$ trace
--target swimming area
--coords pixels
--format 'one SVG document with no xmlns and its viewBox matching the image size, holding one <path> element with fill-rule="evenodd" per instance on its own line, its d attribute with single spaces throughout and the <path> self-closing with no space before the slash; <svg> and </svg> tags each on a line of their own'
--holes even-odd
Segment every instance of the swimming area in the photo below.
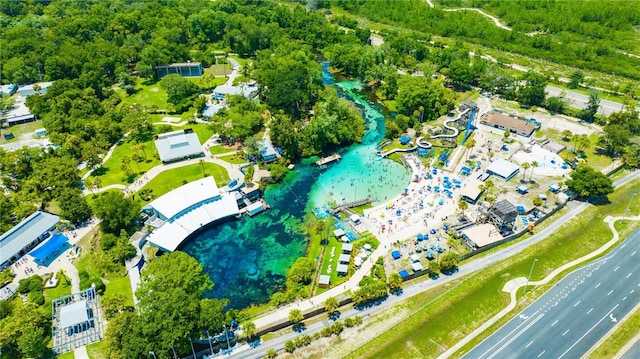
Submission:
<svg viewBox="0 0 640 359">
<path fill-rule="evenodd" d="M 360 109 L 365 120 L 365 135 L 362 142 L 341 150 L 342 159 L 324 167 L 314 166 L 311 159 L 302 161 L 295 169 L 289 172 L 282 183 L 268 186 L 263 196 L 272 208 L 254 217 L 244 216 L 239 220 L 213 226 L 196 235 L 181 249 L 201 262 L 215 284 L 214 290 L 207 293 L 208 297 L 230 299 L 232 308 L 242 308 L 254 303 L 266 303 L 273 293 L 284 287 L 286 271 L 296 259 L 305 253 L 308 240 L 300 228 L 305 215 L 316 207 L 358 199 L 369 198 L 378 203 L 394 197 L 402 191 L 410 181 L 411 175 L 402 165 L 387 159 L 381 159 L 375 153 L 375 146 L 384 136 L 384 116 L 381 110 L 360 94 L 360 83 L 355 81 L 334 82 L 334 78 L 328 70 L 328 63 L 323 63 L 323 81 L 338 88 L 341 96 L 351 101 Z"/>
</svg>

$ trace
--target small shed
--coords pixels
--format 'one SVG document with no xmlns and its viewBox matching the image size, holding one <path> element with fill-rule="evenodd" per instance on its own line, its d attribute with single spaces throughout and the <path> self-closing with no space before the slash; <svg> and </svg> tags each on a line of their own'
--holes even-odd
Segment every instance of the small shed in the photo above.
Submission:
<svg viewBox="0 0 640 359">
<path fill-rule="evenodd" d="M 409 274 L 406 269 L 405 271 L 404 269 L 398 272 L 402 279 L 403 277 L 403 279 L 409 277 Z"/>
<path fill-rule="evenodd" d="M 553 193 L 556 193 L 560 191 L 560 186 L 557 184 L 553 184 L 549 186 L 549 190 Z"/>
<path fill-rule="evenodd" d="M 525 186 L 517 186 L 516 189 L 519 193 L 523 195 L 529 192 L 529 187 Z"/>
<path fill-rule="evenodd" d="M 414 262 L 419 262 L 420 259 L 418 255 L 416 254 L 411 254 L 410 257 L 411 261 Z"/>
<path fill-rule="evenodd" d="M 423 267 L 421 263 L 419 262 L 414 262 L 411 264 L 414 272 L 422 271 L 423 269 Z"/>
<path fill-rule="evenodd" d="M 336 268 L 336 270 L 339 274 L 344 275 L 346 275 L 348 272 L 348 265 L 344 264 L 338 264 Z"/>
<path fill-rule="evenodd" d="M 38 128 L 40 129 L 36 129 L 35 132 L 34 131 L 36 137 L 45 137 L 47 134 L 47 132 L 45 128 Z"/>
<path fill-rule="evenodd" d="M 335 237 L 338 238 L 342 237 L 344 234 L 345 236 L 345 234 L 344 230 L 340 229 L 337 229 L 333 231 Z"/>
<path fill-rule="evenodd" d="M 350 216 L 351 223 L 352 222 L 357 225 L 358 223 L 359 225 L 361 221 L 361 217 L 357 214 L 354 214 Z"/>
<path fill-rule="evenodd" d="M 318 285 L 323 288 L 328 288 L 330 285 L 330 276 L 328 275 L 320 275 L 319 278 Z"/>
<path fill-rule="evenodd" d="M 398 251 L 396 250 L 391 253 L 392 258 L 397 260 L 397 259 L 401 258 L 401 253 Z"/>
<path fill-rule="evenodd" d="M 353 248 L 353 245 L 349 243 L 346 243 L 342 244 L 342 252 L 347 254 L 352 252 Z"/>
<path fill-rule="evenodd" d="M 339 259 L 339 263 L 349 263 L 351 259 L 351 256 L 348 254 L 340 254 Z"/>
</svg>

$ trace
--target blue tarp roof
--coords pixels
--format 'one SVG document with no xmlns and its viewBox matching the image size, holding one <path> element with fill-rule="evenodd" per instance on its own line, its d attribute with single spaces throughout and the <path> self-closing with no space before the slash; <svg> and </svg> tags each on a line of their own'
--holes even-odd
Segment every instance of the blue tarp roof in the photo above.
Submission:
<svg viewBox="0 0 640 359">
<path fill-rule="evenodd" d="M 399 259 L 401 257 L 401 253 L 400 252 L 396 250 L 397 251 L 393 251 L 391 254 L 394 259 Z"/>
<path fill-rule="evenodd" d="M 46 243 L 39 248 L 31 252 L 30 255 L 37 260 L 41 262 L 47 262 L 52 258 L 49 258 L 52 254 L 56 252 L 63 246 L 67 243 L 68 239 L 64 234 L 57 233 L 50 238 Z"/>
<path fill-rule="evenodd" d="M 401 270 L 400 272 L 399 270 L 399 275 L 403 278 L 405 278 L 409 276 L 409 273 L 405 270 Z"/>
</svg>

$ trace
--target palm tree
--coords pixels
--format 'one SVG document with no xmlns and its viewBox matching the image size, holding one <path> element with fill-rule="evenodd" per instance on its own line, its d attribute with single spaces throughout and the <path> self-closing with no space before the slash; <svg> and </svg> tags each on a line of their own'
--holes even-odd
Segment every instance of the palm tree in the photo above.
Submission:
<svg viewBox="0 0 640 359">
<path fill-rule="evenodd" d="M 536 161 L 533 161 L 531 164 L 532 169 L 531 170 L 529 182 L 531 182 L 532 178 L 532 176 L 534 169 L 538 167 L 539 165 L 540 164 Z"/>
<path fill-rule="evenodd" d="M 300 323 L 303 319 L 304 318 L 302 312 L 298 309 L 292 309 L 289 313 L 288 319 L 295 325 Z"/>
<path fill-rule="evenodd" d="M 204 168 L 204 161 L 205 163 L 204 159 L 200 159 L 199 162 L 199 163 L 201 166 L 203 173 L 203 175 L 206 175 Z"/>
<path fill-rule="evenodd" d="M 329 319 L 332 319 L 334 316 L 339 304 L 338 300 L 334 297 L 329 297 L 324 303 L 325 310 L 327 311 L 327 315 Z"/>
<path fill-rule="evenodd" d="M 523 172 L 523 182 L 525 179 L 525 177 L 527 169 L 529 169 L 531 165 L 527 162 L 523 162 L 525 163 L 521 163 L 523 164 L 521 165 L 524 171 Z"/>
<path fill-rule="evenodd" d="M 464 145 L 467 151 L 467 160 L 471 152 L 470 150 L 476 145 L 476 143 L 475 139 L 471 138 L 468 138 Z"/>
<path fill-rule="evenodd" d="M 462 215 L 464 216 L 465 210 L 468 209 L 468 202 L 465 201 L 461 199 L 458 203 L 458 208 L 462 211 Z"/>
<path fill-rule="evenodd" d="M 256 328 L 256 324 L 251 321 L 247 321 L 242 325 L 242 329 L 245 336 L 248 340 L 251 340 L 255 334 Z"/>
</svg>

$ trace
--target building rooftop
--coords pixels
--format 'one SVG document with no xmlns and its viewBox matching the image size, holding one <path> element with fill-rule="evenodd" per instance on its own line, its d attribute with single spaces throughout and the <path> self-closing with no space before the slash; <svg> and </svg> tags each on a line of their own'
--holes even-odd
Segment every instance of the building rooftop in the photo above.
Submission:
<svg viewBox="0 0 640 359">
<path fill-rule="evenodd" d="M 475 178 L 469 178 L 464 182 L 464 186 L 460 189 L 460 197 L 466 197 L 473 201 L 477 200 L 481 193 L 480 186 L 483 182 Z"/>
<path fill-rule="evenodd" d="M 494 124 L 502 127 L 512 129 L 519 133 L 523 133 L 528 136 L 535 131 L 536 127 L 534 124 L 497 112 L 489 112 L 482 115 L 482 120 L 490 124 Z"/>
<path fill-rule="evenodd" d="M 511 203 L 507 200 L 501 200 L 493 205 L 490 209 L 490 211 L 498 216 L 503 220 L 517 215 L 517 208 Z"/>
<path fill-rule="evenodd" d="M 486 169 L 487 172 L 492 173 L 500 177 L 507 179 L 511 178 L 514 175 L 520 170 L 519 166 L 504 159 L 498 159 L 490 164 Z"/>
<path fill-rule="evenodd" d="M 56 225 L 60 219 L 58 216 L 45 212 L 37 211 L 0 236 L 0 265 L 20 252 L 23 248 L 32 242 L 45 232 Z"/>
<path fill-rule="evenodd" d="M 214 95 L 223 95 L 221 96 L 230 95 L 241 95 L 245 97 L 250 98 L 256 94 L 258 90 L 258 86 L 255 84 L 246 84 L 242 86 L 236 86 L 223 84 L 216 87 L 213 92 Z"/>
<path fill-rule="evenodd" d="M 461 231 L 464 236 L 474 245 L 479 248 L 483 247 L 503 239 L 501 235 L 499 230 L 493 224 L 489 223 L 482 224 L 466 228 Z"/>
<path fill-rule="evenodd" d="M 155 144 L 162 162 L 168 162 L 192 156 L 198 155 L 203 153 L 201 145 L 196 133 L 189 129 L 159 134 L 157 137 Z"/>
<path fill-rule="evenodd" d="M 78 324 L 86 322 L 89 320 L 87 309 L 88 309 L 87 300 L 81 300 L 65 306 L 61 308 L 60 313 L 60 328 L 65 328 L 72 327 Z"/>
<path fill-rule="evenodd" d="M 210 176 L 184 185 L 170 192 L 165 194 L 148 204 L 145 208 L 152 208 L 163 216 L 169 220 L 176 216 L 180 212 L 202 202 L 220 197 L 220 193 L 213 177 Z"/>
</svg>

